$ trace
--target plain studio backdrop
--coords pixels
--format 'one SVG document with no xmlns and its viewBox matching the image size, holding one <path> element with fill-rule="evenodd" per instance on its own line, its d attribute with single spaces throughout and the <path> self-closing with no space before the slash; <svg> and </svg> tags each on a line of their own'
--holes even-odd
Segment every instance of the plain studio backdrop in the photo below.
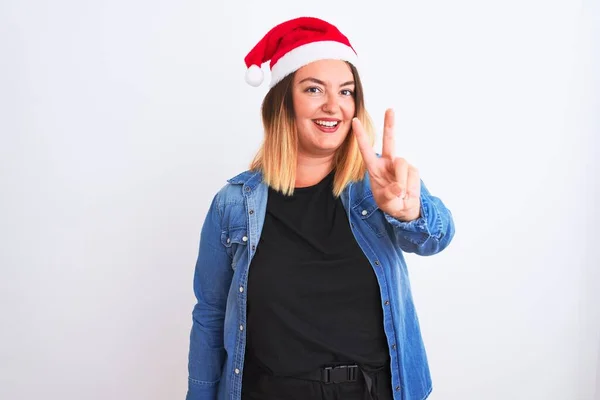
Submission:
<svg viewBox="0 0 600 400">
<path fill-rule="evenodd" d="M 3 0 L 0 4 L 0 236 L 0 399 L 184 399 L 187 385 L 187 353 L 193 303 L 192 281 L 200 230 L 211 199 L 227 179 L 246 169 L 262 138 L 259 108 L 268 84 L 256 89 L 245 84 L 243 57 L 274 24 L 305 14 L 334 22 L 350 39 L 360 56 L 367 106 L 379 131 L 375 150 L 380 151 L 384 110 L 390 106 L 396 110 L 396 151 L 419 169 L 426 184 L 453 211 L 457 235 L 448 249 L 433 257 L 406 256 L 434 383 L 433 400 L 590 400 L 600 398 L 600 258 L 594 242 L 600 222 L 598 112 L 600 63 L 598 4 L 587 1 L 560 0 L 363 2 L 333 1 L 268 2 L 134 1 L 39 1 Z"/>
</svg>

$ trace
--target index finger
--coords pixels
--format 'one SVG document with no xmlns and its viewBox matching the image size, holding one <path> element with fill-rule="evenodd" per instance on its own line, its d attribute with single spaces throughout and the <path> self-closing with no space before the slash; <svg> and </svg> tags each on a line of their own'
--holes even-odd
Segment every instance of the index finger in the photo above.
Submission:
<svg viewBox="0 0 600 400">
<path fill-rule="evenodd" d="M 384 124 L 383 138 L 382 151 L 382 157 L 393 159 L 395 150 L 394 126 L 394 122 L 395 118 L 394 113 L 392 109 L 387 109 L 385 113 Z"/>
<path fill-rule="evenodd" d="M 375 153 L 368 140 L 368 136 L 363 127 L 359 119 L 355 117 L 352 121 L 352 127 L 361 153 L 365 162 L 367 169 L 371 171 L 372 166 L 376 164 L 377 157 Z"/>
</svg>

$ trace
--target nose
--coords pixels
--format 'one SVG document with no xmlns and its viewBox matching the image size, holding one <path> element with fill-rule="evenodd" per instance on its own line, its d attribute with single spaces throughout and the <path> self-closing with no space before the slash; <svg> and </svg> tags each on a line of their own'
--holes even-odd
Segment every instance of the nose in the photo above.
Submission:
<svg viewBox="0 0 600 400">
<path fill-rule="evenodd" d="M 325 101 L 322 107 L 323 111 L 330 114 L 334 114 L 339 111 L 339 101 L 336 94 L 331 92 L 325 97 Z"/>
</svg>

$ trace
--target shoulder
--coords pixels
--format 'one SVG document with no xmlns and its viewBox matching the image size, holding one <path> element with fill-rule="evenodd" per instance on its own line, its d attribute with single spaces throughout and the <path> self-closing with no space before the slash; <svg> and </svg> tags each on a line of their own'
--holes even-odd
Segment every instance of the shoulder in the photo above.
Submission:
<svg viewBox="0 0 600 400">
<path fill-rule="evenodd" d="M 244 202 L 244 187 L 251 187 L 252 189 L 262 181 L 262 174 L 258 171 L 246 170 L 228 179 L 224 185 L 218 190 L 215 196 L 215 200 L 221 208 L 228 205 L 235 204 L 240 204 Z"/>
</svg>

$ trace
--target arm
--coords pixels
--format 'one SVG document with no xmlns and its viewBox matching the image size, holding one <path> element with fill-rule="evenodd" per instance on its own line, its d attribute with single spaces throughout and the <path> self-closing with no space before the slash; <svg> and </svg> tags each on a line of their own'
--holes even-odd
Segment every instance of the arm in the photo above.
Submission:
<svg viewBox="0 0 600 400">
<path fill-rule="evenodd" d="M 228 293 L 233 273 L 231 262 L 225 248 L 220 241 L 221 233 L 221 211 L 218 205 L 219 193 L 213 200 L 202 228 L 198 256 L 195 268 L 193 284 L 195 296 L 197 300 L 192 313 L 193 320 L 190 337 L 188 368 L 189 377 L 188 384 L 187 400 L 215 400 L 217 396 L 217 386 L 220 380 L 225 355 L 224 342 L 224 319 Z"/>
<path fill-rule="evenodd" d="M 420 215 L 417 219 L 406 222 L 401 221 L 384 212 L 385 218 L 392 227 L 396 244 L 405 252 L 414 253 L 425 256 L 433 255 L 441 251 L 448 246 L 454 236 L 455 230 L 453 218 L 450 211 L 439 198 L 431 195 L 421 179 L 420 208 Z"/>
<path fill-rule="evenodd" d="M 418 170 L 403 158 L 394 156 L 394 112 L 389 108 L 385 113 L 382 155 L 375 153 L 370 144 L 371 140 L 358 118 L 354 118 L 352 128 L 368 172 L 371 191 L 376 204 L 382 212 L 391 229 L 390 235 L 394 243 L 403 251 L 425 256 L 435 254 L 447 247 L 454 235 L 454 225 L 451 213 L 444 205 L 440 199 L 431 195 L 420 178 Z M 411 216 L 406 219 L 402 216 L 411 211 Z M 416 215 L 416 210 L 420 211 L 415 220 L 408 220 Z"/>
</svg>

